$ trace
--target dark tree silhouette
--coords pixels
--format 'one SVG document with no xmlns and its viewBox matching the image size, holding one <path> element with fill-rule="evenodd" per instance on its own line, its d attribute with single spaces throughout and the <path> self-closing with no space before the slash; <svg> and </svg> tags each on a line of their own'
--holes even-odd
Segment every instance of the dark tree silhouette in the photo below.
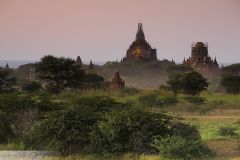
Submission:
<svg viewBox="0 0 240 160">
<path fill-rule="evenodd" d="M 60 58 L 49 55 L 43 57 L 40 62 L 35 65 L 35 71 L 37 74 L 38 78 L 48 90 L 54 93 L 59 94 L 60 92 L 66 88 L 73 88 L 80 87 L 82 82 L 82 79 L 84 75 L 84 71 L 78 66 L 74 65 L 75 61 L 71 59 L 67 58 L 61 57 Z"/>
<path fill-rule="evenodd" d="M 182 74 L 176 74 L 170 77 L 170 78 L 167 83 L 170 87 L 174 93 L 181 91 L 187 94 L 194 95 L 198 94 L 203 91 L 208 89 L 208 83 L 206 79 L 200 74 L 198 72 L 192 71 L 193 72 L 189 72 Z"/>
</svg>

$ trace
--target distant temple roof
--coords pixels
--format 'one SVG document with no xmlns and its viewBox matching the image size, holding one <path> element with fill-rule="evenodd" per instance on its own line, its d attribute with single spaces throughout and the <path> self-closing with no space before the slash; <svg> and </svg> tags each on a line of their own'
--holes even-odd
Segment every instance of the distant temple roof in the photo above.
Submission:
<svg viewBox="0 0 240 160">
<path fill-rule="evenodd" d="M 136 36 L 136 40 L 134 41 L 138 42 L 145 41 L 145 35 L 143 29 L 142 25 L 143 27 L 142 23 L 138 23 L 138 30 Z"/>
</svg>

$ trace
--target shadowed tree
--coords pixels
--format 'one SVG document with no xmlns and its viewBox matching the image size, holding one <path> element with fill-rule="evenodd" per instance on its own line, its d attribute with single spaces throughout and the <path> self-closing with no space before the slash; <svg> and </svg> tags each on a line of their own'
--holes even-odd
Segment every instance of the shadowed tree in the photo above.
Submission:
<svg viewBox="0 0 240 160">
<path fill-rule="evenodd" d="M 78 66 L 74 65 L 75 61 L 69 58 L 60 57 L 60 58 L 49 55 L 43 57 L 39 63 L 36 63 L 35 67 L 35 71 L 37 74 L 38 78 L 48 90 L 54 93 L 58 94 L 63 90 L 66 88 L 73 88 L 80 87 L 82 82 L 82 79 L 84 75 L 84 71 Z"/>
<path fill-rule="evenodd" d="M 192 71 L 193 72 L 189 72 L 182 74 L 176 74 L 170 77 L 170 78 L 167 83 L 175 94 L 180 91 L 181 91 L 187 94 L 194 95 L 192 96 L 196 95 L 205 90 L 207 90 L 208 86 L 208 82 L 207 82 L 206 78 L 205 78 L 200 74 L 198 72 Z"/>
<path fill-rule="evenodd" d="M 200 93 L 201 92 L 207 90 L 208 86 L 208 82 L 207 82 L 206 78 L 205 78 L 200 74 L 198 72 L 192 71 L 194 72 L 189 72 L 185 74 L 184 75 L 182 81 L 182 85 L 184 93 L 193 95 L 193 96 Z"/>
</svg>

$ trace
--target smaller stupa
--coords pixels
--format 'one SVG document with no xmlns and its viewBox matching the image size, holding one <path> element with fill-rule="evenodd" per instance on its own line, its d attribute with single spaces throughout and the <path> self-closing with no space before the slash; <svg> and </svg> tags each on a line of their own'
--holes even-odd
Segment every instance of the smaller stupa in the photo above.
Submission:
<svg viewBox="0 0 240 160">
<path fill-rule="evenodd" d="M 96 72 L 94 68 L 94 66 L 92 62 L 92 60 L 91 60 L 89 65 L 86 71 L 87 74 L 96 74 Z"/>
<path fill-rule="evenodd" d="M 114 74 L 114 76 L 111 82 L 111 88 L 114 89 L 121 89 L 125 87 L 125 82 L 122 78 L 121 80 L 120 74 L 118 70 L 116 70 Z"/>
</svg>

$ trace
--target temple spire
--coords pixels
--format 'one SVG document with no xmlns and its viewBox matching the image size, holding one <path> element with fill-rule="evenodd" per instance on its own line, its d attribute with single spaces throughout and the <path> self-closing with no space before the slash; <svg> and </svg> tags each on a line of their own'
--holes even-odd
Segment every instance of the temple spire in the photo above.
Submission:
<svg viewBox="0 0 240 160">
<path fill-rule="evenodd" d="M 145 35 L 143 30 L 142 23 L 138 23 L 138 30 L 136 36 L 136 41 L 139 41 L 137 42 L 141 41 L 145 41 Z"/>
</svg>

